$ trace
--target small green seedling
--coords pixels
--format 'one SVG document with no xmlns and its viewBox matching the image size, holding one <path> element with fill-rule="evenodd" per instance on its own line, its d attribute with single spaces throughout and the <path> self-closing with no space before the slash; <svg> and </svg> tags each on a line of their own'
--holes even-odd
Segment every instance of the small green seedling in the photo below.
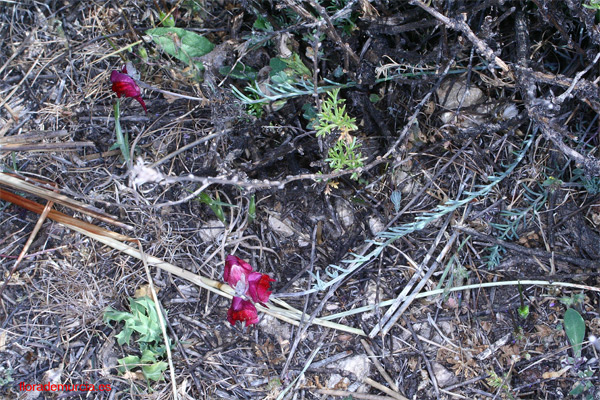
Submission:
<svg viewBox="0 0 600 400">
<path fill-rule="evenodd" d="M 519 315 L 522 319 L 526 319 L 529 315 L 529 305 L 525 303 L 523 294 L 523 290 L 521 285 L 519 282 L 518 287 L 520 298 L 521 305 L 518 309 L 518 313 Z"/>
<path fill-rule="evenodd" d="M 205 192 L 201 192 L 197 198 L 200 202 L 208 205 L 216 216 L 221 222 L 225 223 L 225 217 L 223 208 L 224 206 L 229 207 L 237 207 L 231 204 L 220 201 L 219 196 L 217 191 L 216 200 L 210 197 L 210 195 Z"/>
<path fill-rule="evenodd" d="M 256 201 L 255 196 L 253 193 L 250 197 L 249 201 L 248 214 L 248 223 L 252 223 L 256 218 Z"/>
<path fill-rule="evenodd" d="M 583 303 L 585 299 L 585 294 L 583 293 L 580 293 L 576 294 L 572 294 L 570 297 L 564 296 L 559 299 L 560 303 L 561 303 L 568 307 L 574 307 L 578 305 Z"/>
<path fill-rule="evenodd" d="M 135 332 L 141 356 L 137 355 L 129 355 L 118 360 L 120 366 L 119 371 L 123 373 L 140 368 L 144 376 L 148 380 L 158 381 L 163 378 L 163 373 L 167 367 L 167 363 L 161 359 L 165 358 L 166 350 L 164 344 L 158 315 L 153 300 L 145 296 L 135 299 L 129 298 L 130 312 L 124 312 L 108 307 L 104 313 L 103 319 L 107 323 L 113 321 L 126 323 L 124 327 L 116 336 L 119 345 L 129 344 L 131 337 Z"/>
</svg>

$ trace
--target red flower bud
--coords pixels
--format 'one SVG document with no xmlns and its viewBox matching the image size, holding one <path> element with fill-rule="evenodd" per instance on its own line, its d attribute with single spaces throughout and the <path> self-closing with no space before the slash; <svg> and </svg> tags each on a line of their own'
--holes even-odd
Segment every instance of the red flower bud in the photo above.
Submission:
<svg viewBox="0 0 600 400">
<path fill-rule="evenodd" d="M 119 98 L 123 96 L 133 98 L 139 102 L 142 106 L 145 112 L 147 112 L 147 108 L 141 96 L 141 91 L 139 87 L 131 76 L 127 74 L 127 70 L 124 66 L 122 72 L 116 71 L 112 71 L 110 79 L 112 83 L 112 90 L 116 93 Z"/>
<path fill-rule="evenodd" d="M 270 286 L 270 282 L 275 282 L 275 280 L 271 278 L 266 274 L 262 274 L 257 272 L 252 272 L 248 278 L 248 285 L 249 285 L 247 293 L 253 301 L 263 304 L 269 301 L 269 298 L 272 292 L 268 290 Z"/>
<path fill-rule="evenodd" d="M 250 301 L 246 301 L 239 297 L 233 297 L 232 304 L 227 313 L 227 318 L 231 325 L 235 325 L 236 321 L 244 322 L 245 320 L 246 327 L 250 325 L 255 324 L 259 321 L 256 308 Z"/>
</svg>

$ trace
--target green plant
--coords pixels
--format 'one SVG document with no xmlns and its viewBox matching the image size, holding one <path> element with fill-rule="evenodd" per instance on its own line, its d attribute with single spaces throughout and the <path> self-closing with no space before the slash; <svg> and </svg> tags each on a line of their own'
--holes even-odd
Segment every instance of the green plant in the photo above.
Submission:
<svg viewBox="0 0 600 400">
<path fill-rule="evenodd" d="M 116 142 L 111 146 L 110 150 L 116 149 L 116 148 L 120 149 L 122 155 L 125 161 L 129 163 L 130 157 L 130 153 L 127 133 L 123 134 L 120 122 L 120 101 L 121 100 L 117 99 L 114 105 L 115 132 L 116 138 Z"/>
<path fill-rule="evenodd" d="M 155 43 L 166 53 L 172 56 L 188 65 L 193 65 L 199 70 L 203 70 L 204 66 L 198 58 L 210 52 L 214 49 L 214 45 L 207 39 L 202 36 L 190 31 L 181 28 L 169 27 L 159 27 L 161 28 L 148 29 L 145 33 L 150 36 Z"/>
<path fill-rule="evenodd" d="M 476 185 L 476 191 L 465 191 L 462 198 L 449 200 L 437 206 L 433 210 L 419 214 L 413 222 L 402 224 L 377 234 L 379 241 L 371 242 L 374 248 L 366 254 L 351 253 L 352 259 L 345 259 L 340 262 L 349 266 L 345 268 L 332 264 L 325 268 L 324 273 L 331 279 L 323 280 L 318 272 L 312 275 L 315 280 L 315 284 L 311 289 L 304 292 L 306 294 L 324 290 L 343 280 L 363 265 L 371 261 L 380 255 L 385 248 L 397 240 L 409 234 L 423 229 L 429 224 L 435 221 L 480 197 L 484 197 L 488 194 L 501 182 L 514 171 L 517 166 L 522 161 L 537 135 L 531 133 L 524 142 L 521 149 L 516 153 L 514 162 L 508 166 L 504 172 L 498 175 L 488 176 L 489 183 Z"/>
<path fill-rule="evenodd" d="M 540 210 L 547 199 L 549 190 L 543 190 L 540 194 L 525 186 L 524 187 L 523 195 L 528 205 L 523 208 L 515 208 L 503 211 L 499 214 L 503 222 L 497 223 L 491 223 L 492 227 L 500 231 L 497 237 L 502 240 L 508 239 L 513 240 L 518 238 L 518 229 L 526 227 L 533 214 Z M 494 268 L 500 263 L 501 255 L 505 250 L 501 245 L 495 245 L 490 248 L 490 252 L 486 257 L 488 268 Z"/>
<path fill-rule="evenodd" d="M 251 194 L 249 201 L 248 212 L 248 223 L 252 223 L 256 218 L 256 201 L 255 194 Z"/>
<path fill-rule="evenodd" d="M 568 339 L 572 347 L 574 358 L 568 358 L 569 363 L 575 367 L 576 373 L 579 379 L 574 385 L 569 394 L 571 396 L 578 396 L 590 391 L 595 387 L 589 379 L 594 375 L 594 370 L 589 367 L 583 369 L 579 368 L 582 346 L 586 328 L 585 322 L 579 312 L 569 307 L 564 314 L 564 328 Z M 584 398 L 587 400 L 592 400 L 594 397 L 593 393 L 587 393 Z"/>
<path fill-rule="evenodd" d="M 520 299 L 521 306 L 518 309 L 518 313 L 520 317 L 520 318 L 525 319 L 529 316 L 529 305 L 525 303 L 522 286 L 519 282 L 518 288 Z"/>
<path fill-rule="evenodd" d="M 337 88 L 347 88 L 356 86 L 356 82 L 350 82 L 345 84 L 341 84 L 324 79 L 329 85 L 319 86 L 315 87 L 312 81 L 307 79 L 299 78 L 295 80 L 290 80 L 286 79 L 272 79 L 271 82 L 260 86 L 256 82 L 246 87 L 245 91 L 256 95 L 256 97 L 250 97 L 246 95 L 233 85 L 231 86 L 234 96 L 241 100 L 243 104 L 247 104 L 267 103 L 308 95 L 319 94 L 327 92 Z"/>
<path fill-rule="evenodd" d="M 325 136 L 333 133 L 337 131 L 342 134 L 342 136 L 346 135 L 350 132 L 358 129 L 355 118 L 349 116 L 346 112 L 345 100 L 338 98 L 340 88 L 336 88 L 329 93 L 329 98 L 323 101 L 321 105 L 321 111 L 318 115 L 318 122 L 315 126 L 317 137 Z"/>
<path fill-rule="evenodd" d="M 559 301 L 563 304 L 568 307 L 573 307 L 578 305 L 583 304 L 583 303 L 585 299 L 585 294 L 583 293 L 576 293 L 578 294 L 573 294 L 569 297 L 565 296 L 560 298 Z"/>
<path fill-rule="evenodd" d="M 391 201 L 394 206 L 394 209 L 397 214 L 400 210 L 400 208 L 402 197 L 402 192 L 398 190 L 394 190 L 391 195 L 390 198 Z"/>
<path fill-rule="evenodd" d="M 225 217 L 223 209 L 224 206 L 229 207 L 236 207 L 234 205 L 220 201 L 219 196 L 217 191 L 216 200 L 211 198 L 210 195 L 205 192 L 201 192 L 197 198 L 200 202 L 208 205 L 217 217 L 221 222 L 225 223 Z"/>
<path fill-rule="evenodd" d="M 129 355 L 118 360 L 121 366 L 118 370 L 122 373 L 140 368 L 144 376 L 148 380 L 158 381 L 163 377 L 163 373 L 167 367 L 167 363 L 161 359 L 165 358 L 166 350 L 163 340 L 158 314 L 153 300 L 146 296 L 138 298 L 129 298 L 130 312 L 124 312 L 108 307 L 104 313 L 103 320 L 107 323 L 113 321 L 125 323 L 124 327 L 116 336 L 119 345 L 129 344 L 132 334 L 136 334 L 140 355 Z"/>
<path fill-rule="evenodd" d="M 14 372 L 12 368 L 6 368 L 2 366 L 0 366 L 0 387 L 10 384 L 11 383 L 15 381 L 12 377 L 13 372 Z"/>
<path fill-rule="evenodd" d="M 565 332 L 572 346 L 574 357 L 577 358 L 581 357 L 581 350 L 584 337 L 585 333 L 585 323 L 579 312 L 571 308 L 568 308 L 565 313 L 564 318 L 564 326 Z"/>
<path fill-rule="evenodd" d="M 575 383 L 573 387 L 569 393 L 570 396 L 578 396 L 583 394 L 594 389 L 594 385 L 590 379 L 594 374 L 594 370 L 590 368 L 586 368 L 585 370 L 581 370 L 577 371 L 577 375 L 580 380 Z M 585 394 L 584 400 L 594 400 L 593 392 Z"/>
<path fill-rule="evenodd" d="M 510 372 L 503 377 L 500 377 L 496 372 L 492 370 L 489 374 L 488 378 L 486 378 L 486 381 L 490 387 L 502 392 L 505 396 L 505 397 L 510 399 L 514 399 L 514 396 L 510 392 L 510 388 L 507 382 L 509 381 L 510 377 Z"/>
<path fill-rule="evenodd" d="M 595 195 L 600 193 L 600 177 L 596 176 L 586 176 L 584 170 L 580 169 L 575 169 L 573 172 L 573 182 L 580 183 L 586 190 L 590 195 Z"/>
<path fill-rule="evenodd" d="M 600 10 L 600 0 L 589 0 L 589 4 L 582 3 L 583 7 L 590 9 Z"/>
<path fill-rule="evenodd" d="M 361 153 L 357 152 L 361 145 L 354 137 L 349 141 L 342 139 L 338 140 L 333 147 L 329 149 L 328 156 L 329 156 L 326 160 L 334 171 L 342 171 L 348 169 L 353 169 L 361 167 L 364 165 L 362 155 Z M 357 180 L 359 176 L 359 172 L 355 172 L 351 175 L 351 179 Z"/>
<path fill-rule="evenodd" d="M 329 163 L 330 167 L 335 171 L 340 171 L 362 167 L 364 165 L 362 155 L 358 150 L 361 146 L 355 137 L 350 137 L 350 132 L 358 129 L 355 118 L 349 116 L 346 111 L 345 100 L 338 97 L 339 93 L 339 87 L 328 94 L 328 98 L 323 101 L 321 105 L 321 111 L 317 116 L 317 121 L 314 125 L 317 137 L 321 137 L 329 135 L 339 135 L 335 143 L 328 151 L 328 157 L 325 161 Z M 359 174 L 355 172 L 351 175 L 351 179 L 358 180 Z"/>
<path fill-rule="evenodd" d="M 439 280 L 437 288 L 445 287 L 443 296 L 443 300 L 446 301 L 450 295 L 450 290 L 454 287 L 462 286 L 464 281 L 468 280 L 470 274 L 466 267 L 459 262 L 459 253 L 464 246 L 468 243 L 470 236 L 465 238 L 448 262 Z M 458 304 L 462 302 L 462 297 L 458 296 Z"/>
</svg>

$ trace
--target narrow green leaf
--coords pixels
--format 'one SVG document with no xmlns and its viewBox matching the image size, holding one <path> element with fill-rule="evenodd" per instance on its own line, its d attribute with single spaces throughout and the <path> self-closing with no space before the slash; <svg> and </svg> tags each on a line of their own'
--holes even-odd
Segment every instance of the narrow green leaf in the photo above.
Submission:
<svg viewBox="0 0 600 400">
<path fill-rule="evenodd" d="M 256 209 L 255 194 L 251 195 L 249 203 L 248 216 L 248 222 L 251 223 L 256 219 Z"/>
<path fill-rule="evenodd" d="M 581 315 L 575 309 L 570 308 L 565 312 L 564 321 L 564 325 L 566 334 L 573 348 L 573 352 L 575 357 L 577 358 L 581 356 L 581 350 L 583 341 L 585 334 L 585 323 Z"/>
</svg>

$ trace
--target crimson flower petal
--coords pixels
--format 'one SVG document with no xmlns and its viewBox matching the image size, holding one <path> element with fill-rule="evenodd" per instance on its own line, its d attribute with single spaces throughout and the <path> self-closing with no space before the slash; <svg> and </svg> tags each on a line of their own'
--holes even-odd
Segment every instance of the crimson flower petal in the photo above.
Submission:
<svg viewBox="0 0 600 400">
<path fill-rule="evenodd" d="M 275 282 L 275 280 L 271 278 L 266 274 L 263 274 L 256 272 L 252 272 L 248 278 L 248 283 L 249 285 L 247 293 L 253 301 L 259 303 L 263 304 L 269 301 L 269 298 L 272 292 L 273 291 L 269 291 L 270 286 L 270 282 Z"/>
<path fill-rule="evenodd" d="M 252 272 L 253 270 L 251 265 L 245 261 L 233 255 L 228 255 L 226 258 L 224 273 L 224 279 L 232 288 L 236 288 L 239 281 L 243 279 L 244 283 L 248 282 L 248 277 Z"/>
<path fill-rule="evenodd" d="M 255 324 L 259 321 L 256 308 L 250 301 L 244 300 L 239 297 L 233 297 L 232 304 L 227 313 L 227 318 L 231 325 L 235 325 L 236 321 L 245 322 L 246 327 L 250 325 Z"/>
<path fill-rule="evenodd" d="M 110 79 L 112 83 L 112 90 L 116 93 L 119 98 L 123 96 L 133 98 L 139 102 L 143 107 L 145 112 L 147 112 L 146 106 L 141 96 L 141 90 L 132 77 L 125 73 L 127 68 L 123 68 L 123 72 L 116 71 L 112 71 Z"/>
</svg>

